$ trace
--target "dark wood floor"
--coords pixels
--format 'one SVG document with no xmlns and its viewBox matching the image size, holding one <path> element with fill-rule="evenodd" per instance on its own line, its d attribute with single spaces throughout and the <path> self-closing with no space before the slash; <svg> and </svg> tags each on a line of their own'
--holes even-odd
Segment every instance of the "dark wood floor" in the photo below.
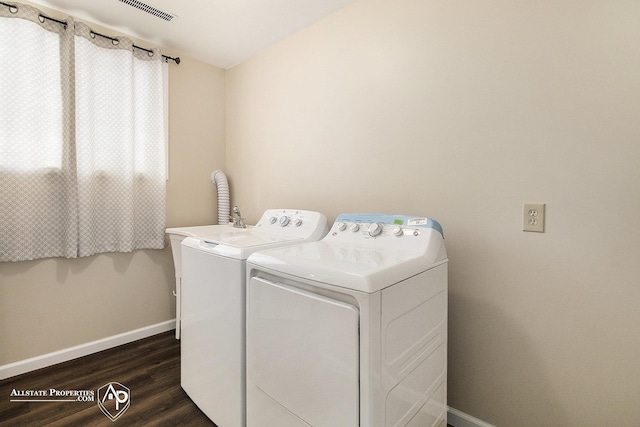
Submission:
<svg viewBox="0 0 640 427">
<path fill-rule="evenodd" d="M 174 338 L 174 330 L 128 344 L 63 363 L 0 381 L 0 426 L 49 427 L 65 427 L 162 426 L 216 427 L 187 396 L 180 386 L 180 354 L 179 341 Z M 96 402 L 12 402 L 11 391 L 30 390 L 96 390 L 111 382 L 119 382 L 131 390 L 131 406 L 114 422 L 102 413 Z"/>
<path fill-rule="evenodd" d="M 180 387 L 180 356 L 179 341 L 174 338 L 174 330 L 145 339 L 63 363 L 0 381 L 0 426 L 23 426 L 27 427 L 48 426 L 92 426 L 190 426 L 216 426 L 201 412 Z M 11 390 L 90 390 L 94 391 L 111 382 L 119 382 L 131 390 L 131 406 L 114 422 L 102 413 L 96 402 L 11 402 Z"/>
</svg>

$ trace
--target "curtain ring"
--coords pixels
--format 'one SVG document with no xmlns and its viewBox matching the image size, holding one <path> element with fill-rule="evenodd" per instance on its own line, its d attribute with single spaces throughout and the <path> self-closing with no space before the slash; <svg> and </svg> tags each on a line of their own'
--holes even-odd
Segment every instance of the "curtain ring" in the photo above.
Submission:
<svg viewBox="0 0 640 427">
<path fill-rule="evenodd" d="M 9 6 L 9 10 L 12 14 L 16 14 L 18 11 L 18 7 L 16 6 Z"/>
<path fill-rule="evenodd" d="M 149 51 L 148 54 L 149 57 L 153 57 L 154 56 L 154 52 L 153 51 Z"/>
<path fill-rule="evenodd" d="M 46 19 L 43 15 L 38 15 L 38 18 L 41 23 L 44 23 Z"/>
<path fill-rule="evenodd" d="M 90 33 L 90 37 L 93 39 L 95 39 L 96 36 L 94 32 L 92 30 Z"/>
<path fill-rule="evenodd" d="M 115 45 L 119 45 L 119 40 L 115 39 L 112 39 L 112 44 Z"/>
</svg>

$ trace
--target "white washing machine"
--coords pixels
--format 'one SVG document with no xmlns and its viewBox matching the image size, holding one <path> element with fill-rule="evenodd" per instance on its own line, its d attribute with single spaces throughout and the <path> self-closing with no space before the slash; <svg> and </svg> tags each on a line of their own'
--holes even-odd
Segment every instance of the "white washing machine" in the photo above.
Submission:
<svg viewBox="0 0 640 427">
<path fill-rule="evenodd" d="M 170 244 L 174 263 L 175 275 L 175 289 L 173 293 L 176 298 L 176 326 L 175 335 L 176 339 L 180 339 L 181 325 L 181 297 L 182 267 L 181 244 L 186 237 L 215 234 L 235 230 L 231 222 L 229 224 L 194 226 L 167 228 L 164 232 L 170 237 Z M 248 228 L 253 226 L 244 226 Z"/>
<path fill-rule="evenodd" d="M 359 214 L 341 214 L 325 238 L 320 241 L 253 253 L 247 263 L 247 427 L 319 427 L 446 426 L 447 334 L 447 257 L 441 225 L 432 219 L 397 215 Z"/>
<path fill-rule="evenodd" d="M 246 260 L 254 251 L 321 239 L 327 232 L 326 217 L 316 211 L 286 210 L 267 210 L 253 228 L 235 229 L 230 227 L 224 231 L 213 234 L 186 238 L 182 241 L 181 386 L 201 410 L 220 427 L 237 427 L 246 425 L 245 392 L 245 322 Z"/>
</svg>

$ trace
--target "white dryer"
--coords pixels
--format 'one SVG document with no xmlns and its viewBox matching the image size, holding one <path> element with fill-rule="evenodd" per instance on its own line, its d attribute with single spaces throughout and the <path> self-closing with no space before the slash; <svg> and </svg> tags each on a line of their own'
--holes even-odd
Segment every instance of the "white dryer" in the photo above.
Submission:
<svg viewBox="0 0 640 427">
<path fill-rule="evenodd" d="M 258 250 L 272 248 L 321 239 L 327 232 L 326 217 L 318 212 L 299 210 L 274 210 L 266 210 L 255 227 L 244 229 L 230 228 L 215 234 L 185 238 L 182 242 L 182 300 L 181 351 L 181 386 L 201 410 L 219 427 L 240 427 L 246 425 L 245 392 L 245 319 L 246 261 L 249 255 Z"/>
<path fill-rule="evenodd" d="M 360 214 L 341 214 L 325 238 L 320 241 L 253 253 L 247 263 L 247 427 L 319 427 L 446 426 L 447 334 L 447 257 L 441 225 L 432 219 L 397 215 Z"/>
</svg>

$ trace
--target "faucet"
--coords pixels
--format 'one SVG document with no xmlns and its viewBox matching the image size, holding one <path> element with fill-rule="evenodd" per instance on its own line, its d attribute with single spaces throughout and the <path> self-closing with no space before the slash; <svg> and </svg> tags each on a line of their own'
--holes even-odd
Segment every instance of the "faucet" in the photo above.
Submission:
<svg viewBox="0 0 640 427">
<path fill-rule="evenodd" d="M 246 226 L 239 210 L 237 206 L 233 206 L 233 213 L 238 217 L 233 219 L 233 227 L 238 228 L 246 228 Z"/>
</svg>

